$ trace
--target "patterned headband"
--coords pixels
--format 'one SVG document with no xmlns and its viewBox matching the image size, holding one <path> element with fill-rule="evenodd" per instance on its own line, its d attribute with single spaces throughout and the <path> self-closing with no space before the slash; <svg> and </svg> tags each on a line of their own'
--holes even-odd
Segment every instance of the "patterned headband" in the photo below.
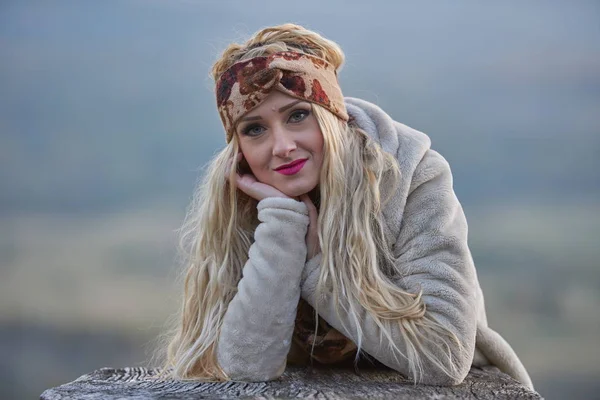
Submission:
<svg viewBox="0 0 600 400">
<path fill-rule="evenodd" d="M 227 135 L 227 144 L 231 140 L 236 123 L 238 119 L 259 105 L 269 94 L 271 90 L 275 89 L 291 96 L 321 105 L 342 119 L 347 121 L 348 117 L 334 67 L 323 59 L 306 54 L 294 52 L 280 52 L 262 57 L 257 57 L 234 64 L 221 75 L 216 86 L 217 107 Z"/>
</svg>

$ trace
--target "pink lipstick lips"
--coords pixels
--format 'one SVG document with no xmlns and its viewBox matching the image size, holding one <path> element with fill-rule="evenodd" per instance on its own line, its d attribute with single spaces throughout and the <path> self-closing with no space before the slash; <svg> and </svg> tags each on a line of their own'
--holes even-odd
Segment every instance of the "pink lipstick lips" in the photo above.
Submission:
<svg viewBox="0 0 600 400">
<path fill-rule="evenodd" d="M 308 159 L 301 159 L 303 160 L 298 160 L 286 165 L 282 167 L 278 167 L 275 171 L 285 175 L 293 175 L 299 172 L 303 167 L 307 160 Z"/>
</svg>

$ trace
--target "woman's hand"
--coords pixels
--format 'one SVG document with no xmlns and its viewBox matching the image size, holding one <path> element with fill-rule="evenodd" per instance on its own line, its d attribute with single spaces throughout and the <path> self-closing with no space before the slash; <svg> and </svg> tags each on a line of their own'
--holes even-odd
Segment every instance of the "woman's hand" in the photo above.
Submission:
<svg viewBox="0 0 600 400">
<path fill-rule="evenodd" d="M 269 185 L 259 182 L 253 174 L 245 174 L 241 175 L 236 172 L 235 179 L 235 183 L 238 188 L 249 196 L 259 201 L 268 197 L 274 197 L 291 198 L 273 187 Z M 307 254 L 307 261 L 314 257 L 321 251 L 318 234 L 318 212 L 309 195 L 305 194 L 300 196 L 299 200 L 305 203 L 308 209 L 309 215 L 309 223 L 306 236 Z M 232 158 L 226 170 L 225 177 L 229 177 L 230 168 L 233 166 L 234 161 Z M 240 162 L 243 156 L 241 152 L 237 153 L 237 163 Z M 298 200 L 298 198 L 293 199 Z"/>
<path fill-rule="evenodd" d="M 259 201 L 268 197 L 276 197 L 291 198 L 270 185 L 259 182 L 253 174 L 249 173 L 241 175 L 236 172 L 235 177 L 235 183 L 238 188 L 249 196 Z M 230 164 L 229 163 L 225 174 L 228 180 L 231 166 L 232 168 L 234 161 L 232 157 Z M 237 164 L 241 161 L 243 154 L 238 151 L 237 158 Z"/>
<path fill-rule="evenodd" d="M 305 203 L 308 209 L 309 217 L 309 224 L 306 236 L 307 257 L 306 261 L 308 261 L 318 254 L 321 250 L 319 241 L 318 230 L 318 212 L 316 207 L 310 198 L 307 194 L 300 195 L 300 200 Z"/>
</svg>

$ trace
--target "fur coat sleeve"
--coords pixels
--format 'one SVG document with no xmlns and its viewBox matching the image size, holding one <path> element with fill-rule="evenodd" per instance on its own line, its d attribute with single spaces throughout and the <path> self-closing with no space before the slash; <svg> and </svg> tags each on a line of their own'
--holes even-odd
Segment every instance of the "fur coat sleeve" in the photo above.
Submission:
<svg viewBox="0 0 600 400">
<path fill-rule="evenodd" d="M 258 218 L 260 222 L 255 231 L 254 243 L 250 247 L 248 260 L 243 269 L 243 276 L 238 285 L 238 291 L 230 303 L 224 317 L 217 348 L 217 361 L 231 380 L 252 381 L 267 381 L 279 377 L 285 369 L 287 355 L 290 348 L 297 307 L 300 297 L 300 280 L 307 254 L 305 238 L 309 221 L 307 206 L 303 203 L 292 199 L 280 198 L 266 198 L 258 203 Z"/>
</svg>

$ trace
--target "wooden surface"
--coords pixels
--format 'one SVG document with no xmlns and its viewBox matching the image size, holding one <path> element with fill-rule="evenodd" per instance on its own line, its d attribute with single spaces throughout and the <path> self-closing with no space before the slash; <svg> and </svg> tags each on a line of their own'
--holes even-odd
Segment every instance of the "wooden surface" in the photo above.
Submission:
<svg viewBox="0 0 600 400">
<path fill-rule="evenodd" d="M 232 399 L 238 398 L 251 399 L 275 399 L 298 398 L 327 399 L 363 399 L 367 398 L 388 399 L 542 399 L 537 393 L 530 391 L 495 368 L 478 369 L 473 368 L 464 382 L 456 387 L 415 386 L 393 370 L 369 369 L 361 369 L 358 374 L 352 369 L 328 369 L 312 367 L 289 367 L 278 381 L 253 383 L 237 382 L 215 383 L 188 382 L 168 380 L 162 381 L 155 379 L 156 371 L 142 368 L 124 368 L 120 369 L 104 368 L 85 375 L 70 383 L 47 390 L 40 396 L 42 400 L 91 399 Z"/>
</svg>

